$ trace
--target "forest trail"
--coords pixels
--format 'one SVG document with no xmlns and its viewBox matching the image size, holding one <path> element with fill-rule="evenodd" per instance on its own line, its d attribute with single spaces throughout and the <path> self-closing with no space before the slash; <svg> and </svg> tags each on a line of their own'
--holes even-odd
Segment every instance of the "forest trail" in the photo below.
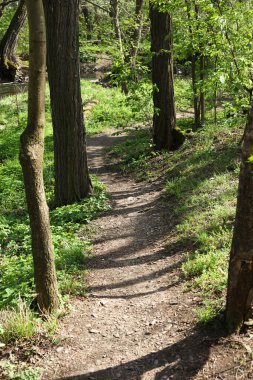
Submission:
<svg viewBox="0 0 253 380">
<path fill-rule="evenodd" d="M 198 303 L 198 298 L 184 291 L 179 268 L 187 248 L 186 244 L 178 240 L 173 219 L 168 206 L 163 200 L 161 183 L 135 183 L 132 179 L 114 171 L 112 165 L 105 161 L 105 149 L 118 140 L 125 138 L 104 134 L 88 139 L 89 167 L 106 185 L 111 197 L 112 209 L 93 222 L 96 232 L 94 239 L 94 250 L 95 258 L 91 260 L 88 278 L 90 296 L 86 299 L 74 299 L 72 311 L 61 320 L 58 336 L 60 343 L 49 351 L 38 365 L 45 368 L 43 379 L 113 380 L 118 379 L 132 380 L 199 379 L 233 379 L 232 372 L 227 373 L 228 377 L 216 377 L 215 373 L 218 368 L 216 364 L 218 352 L 214 353 L 215 358 L 205 366 L 210 354 L 211 347 L 218 341 L 220 330 L 196 325 L 195 309 Z M 221 367 L 229 365 L 228 359 L 221 358 Z M 228 356 L 232 361 L 231 353 L 227 352 Z"/>
</svg>

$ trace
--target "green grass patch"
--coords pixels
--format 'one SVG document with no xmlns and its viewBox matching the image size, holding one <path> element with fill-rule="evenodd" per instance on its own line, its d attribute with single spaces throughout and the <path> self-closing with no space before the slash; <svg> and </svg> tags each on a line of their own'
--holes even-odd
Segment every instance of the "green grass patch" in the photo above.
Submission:
<svg viewBox="0 0 253 380">
<path fill-rule="evenodd" d="M 26 208 L 22 172 L 18 159 L 19 153 L 19 138 L 26 125 L 27 95 L 22 94 L 17 97 L 7 97 L 0 100 L 1 110 L 0 123 L 1 127 L 0 134 L 0 235 L 1 246 L 0 265 L 0 308 L 17 308 L 20 298 L 29 306 L 35 297 L 33 275 L 33 265 L 31 251 L 31 242 L 29 222 Z M 108 199 L 104 186 L 93 176 L 94 194 L 81 202 L 72 205 L 54 209 L 50 211 L 50 215 L 59 288 L 62 294 L 72 294 L 85 295 L 86 291 L 84 278 L 87 264 L 87 260 L 91 253 L 91 248 L 88 235 L 79 239 L 78 235 L 80 230 L 102 211 L 108 208 Z M 50 205 L 52 203 L 54 182 L 53 165 L 53 140 L 48 90 L 47 93 L 45 143 L 45 152 L 44 175 L 47 199 Z"/>
<path fill-rule="evenodd" d="M 150 83 L 145 81 L 141 82 L 134 88 L 128 96 L 124 95 L 119 87 L 105 88 L 102 87 L 98 84 L 82 81 L 82 90 L 84 106 L 90 102 L 95 101 L 97 102 L 92 107 L 92 111 L 86 114 L 85 115 L 86 126 L 88 135 L 100 133 L 107 129 L 112 128 L 124 130 L 132 126 L 150 122 L 152 117 L 152 111 L 151 92 L 152 88 Z"/>
<path fill-rule="evenodd" d="M 156 154 L 152 151 L 151 132 L 147 129 L 142 129 L 140 128 L 135 131 L 129 132 L 129 139 L 114 145 L 108 152 L 111 160 L 115 160 L 116 167 L 120 170 L 126 173 L 130 173 L 134 172 L 136 179 L 140 181 L 148 179 L 151 172 L 150 164 L 149 159 Z"/>
<path fill-rule="evenodd" d="M 150 80 L 146 78 L 141 80 L 136 84 L 131 84 L 130 93 L 126 96 L 123 94 L 120 87 L 104 88 L 97 84 L 90 82 L 82 81 L 82 92 L 84 107 L 91 102 L 96 101 L 93 105 L 91 111 L 86 114 L 86 126 L 88 135 L 100 133 L 109 128 L 113 128 L 121 130 L 126 130 L 132 127 L 151 125 L 153 114 L 152 91 L 152 85 Z M 191 104 L 191 85 L 189 80 L 175 77 L 175 96 L 177 100 L 177 108 L 185 110 L 189 108 Z"/>
</svg>

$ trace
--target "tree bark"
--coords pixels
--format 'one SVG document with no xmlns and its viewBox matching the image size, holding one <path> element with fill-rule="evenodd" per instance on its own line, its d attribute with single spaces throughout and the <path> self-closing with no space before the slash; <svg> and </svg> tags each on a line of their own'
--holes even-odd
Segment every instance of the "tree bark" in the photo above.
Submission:
<svg viewBox="0 0 253 380">
<path fill-rule="evenodd" d="M 253 196 L 253 162 L 249 159 L 253 154 L 253 106 L 249 113 L 244 135 L 244 142 L 242 152 L 242 159 L 239 180 L 238 198 L 234 230 L 230 257 L 227 298 L 226 313 L 226 320 L 228 328 L 230 332 L 238 332 L 242 326 L 243 322 L 252 316 L 253 286 Z"/>
<path fill-rule="evenodd" d="M 202 127 L 205 125 L 205 96 L 203 88 L 205 76 L 205 59 L 203 55 L 201 53 L 200 60 L 200 79 L 201 83 L 200 96 L 200 123 Z"/>
<path fill-rule="evenodd" d="M 130 55 L 132 69 L 135 69 L 136 65 L 136 60 L 138 53 L 140 43 L 142 34 L 143 22 L 143 14 L 142 10 L 143 6 L 143 0 L 136 0 L 135 15 L 135 24 L 133 33 L 131 39 L 130 44 L 131 42 Z"/>
<path fill-rule="evenodd" d="M 164 12 L 160 12 L 152 3 L 150 6 L 151 30 L 151 41 L 152 65 L 153 99 L 154 105 L 153 128 L 153 140 L 156 151 L 164 149 L 168 150 L 172 148 L 173 142 L 173 134 L 172 132 L 176 125 L 176 118 L 174 96 L 173 69 L 172 44 L 172 19 L 170 14 Z"/>
<path fill-rule="evenodd" d="M 84 17 L 87 33 L 87 40 L 91 40 L 92 38 L 93 26 L 92 17 L 93 19 L 92 14 L 88 6 L 87 5 L 83 5 L 81 9 Z"/>
<path fill-rule="evenodd" d="M 79 0 L 44 0 L 44 5 L 46 20 L 48 54 L 47 58 L 48 76 L 50 88 L 53 127 L 54 135 L 55 180 L 55 205 L 60 206 L 74 203 L 84 198 L 90 193 L 92 189 L 88 171 L 83 113 L 80 84 L 79 33 L 78 23 L 79 11 Z"/>
<path fill-rule="evenodd" d="M 120 50 L 122 60 L 124 63 L 124 52 L 123 47 L 122 38 L 119 20 L 119 0 L 110 0 L 111 13 L 112 21 L 114 29 L 116 40 L 117 38 L 119 48 Z"/>
<path fill-rule="evenodd" d="M 26 19 L 27 14 L 26 9 L 25 0 L 20 0 L 18 7 L 5 34 L 2 39 L 0 43 L 0 78 L 3 80 L 14 81 L 18 70 L 18 62 L 15 56 L 15 50 L 17 45 L 18 39 L 19 34 L 23 26 Z"/>
<path fill-rule="evenodd" d="M 32 240 L 32 250 L 34 265 L 34 274 L 37 296 L 37 300 L 39 308 L 42 313 L 49 314 L 56 310 L 59 304 L 59 299 L 57 289 L 57 284 L 53 253 L 53 248 L 51 236 L 48 207 L 46 201 L 43 178 L 44 131 L 44 126 L 45 106 L 44 102 L 45 94 L 46 38 L 42 0 L 26 0 L 28 12 L 30 41 L 30 52 L 28 106 L 28 120 L 26 129 L 21 136 L 20 157 L 20 162 L 22 167 L 24 180 L 27 204 L 30 221 Z"/>
<path fill-rule="evenodd" d="M 192 56 L 191 60 L 192 76 L 192 84 L 193 92 L 194 114 L 195 122 L 193 130 L 197 130 L 201 125 L 201 120 L 200 103 L 200 99 L 197 87 L 197 53 L 193 53 Z"/>
<path fill-rule="evenodd" d="M 192 47 L 191 60 L 192 81 L 193 97 L 194 117 L 195 121 L 194 125 L 193 130 L 197 130 L 202 124 L 204 125 L 205 104 L 204 103 L 204 92 L 202 91 L 199 92 L 197 86 L 197 79 L 199 74 L 200 80 L 204 80 L 204 58 L 201 54 L 199 65 L 201 67 L 198 74 L 198 59 L 199 54 L 197 53 L 202 49 L 198 49 L 198 52 L 193 50 Z M 194 38 L 194 34 L 191 23 L 192 23 L 191 14 L 191 3 L 187 0 L 185 0 L 186 9 L 188 21 L 188 27 L 190 38 L 192 39 Z M 194 10 L 195 22 L 198 23 L 199 13 L 199 8 L 194 0 Z M 202 71 L 203 68 L 203 73 Z"/>
</svg>

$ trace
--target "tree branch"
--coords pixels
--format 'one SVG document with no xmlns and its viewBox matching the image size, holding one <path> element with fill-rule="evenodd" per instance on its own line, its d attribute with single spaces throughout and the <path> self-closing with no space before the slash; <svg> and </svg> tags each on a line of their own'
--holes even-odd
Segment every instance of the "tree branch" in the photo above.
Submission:
<svg viewBox="0 0 253 380">
<path fill-rule="evenodd" d="M 99 8 L 100 9 L 109 14 L 110 12 L 105 8 L 97 4 L 90 0 L 85 0 L 84 2 L 88 3 L 94 6 L 95 7 Z"/>
</svg>

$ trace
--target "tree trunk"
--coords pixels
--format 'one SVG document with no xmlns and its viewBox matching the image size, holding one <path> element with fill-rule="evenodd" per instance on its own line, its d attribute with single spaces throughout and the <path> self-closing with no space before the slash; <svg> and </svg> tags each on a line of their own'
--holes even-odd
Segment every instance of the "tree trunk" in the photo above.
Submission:
<svg viewBox="0 0 253 380">
<path fill-rule="evenodd" d="M 234 230 L 230 256 L 228 286 L 226 312 L 226 320 L 229 331 L 232 332 L 239 331 L 242 326 L 243 322 L 252 316 L 253 286 L 253 196 L 253 162 L 249 159 L 253 154 L 253 106 L 249 114 L 245 130 L 243 147 L 242 152 L 242 159 L 240 172 L 237 207 Z"/>
<path fill-rule="evenodd" d="M 29 84 L 28 107 L 28 121 L 26 129 L 21 136 L 20 157 L 20 161 L 23 172 L 27 204 L 30 221 L 32 240 L 32 251 L 34 263 L 34 274 L 37 296 L 38 305 L 41 312 L 48 314 L 56 310 L 59 304 L 59 299 L 57 289 L 57 284 L 54 261 L 48 209 L 45 196 L 43 177 L 44 132 L 44 126 L 45 106 L 44 102 L 45 78 L 46 42 L 43 8 L 42 0 L 27 0 L 28 17 L 29 21 L 30 47 Z"/>
<path fill-rule="evenodd" d="M 2 39 L 0 43 L 0 78 L 3 80 L 14 81 L 17 73 L 18 67 L 18 62 L 15 56 L 15 50 L 17 45 L 18 39 L 19 34 L 24 23 L 26 19 L 27 14 L 26 9 L 25 0 L 20 0 L 18 7 L 5 34 Z"/>
<path fill-rule="evenodd" d="M 131 39 L 130 44 L 131 42 L 130 55 L 132 69 L 135 69 L 136 65 L 136 60 L 138 52 L 142 34 L 143 22 L 143 14 L 142 10 L 143 6 L 143 0 L 136 0 L 135 15 L 135 24 L 133 33 Z"/>
<path fill-rule="evenodd" d="M 154 105 L 153 128 L 153 140 L 156 151 L 164 149 L 168 150 L 172 148 L 173 142 L 173 136 L 172 132 L 176 124 L 176 120 L 174 96 L 173 71 L 172 44 L 172 22 L 171 15 L 164 12 L 160 12 L 152 3 L 150 6 L 151 30 L 151 41 L 152 65 L 153 99 Z"/>
<path fill-rule="evenodd" d="M 111 13 L 112 21 L 114 29 L 116 39 L 117 39 L 121 55 L 122 60 L 124 63 L 124 52 L 123 47 L 122 38 L 119 20 L 119 0 L 110 0 Z"/>
<path fill-rule="evenodd" d="M 200 122 L 202 127 L 204 126 L 205 122 L 205 96 L 203 88 L 204 84 L 205 74 L 205 60 L 203 55 L 201 53 L 200 60 L 200 79 L 201 83 L 200 96 Z"/>
<path fill-rule="evenodd" d="M 44 6 L 46 19 L 48 52 L 47 63 L 51 98 L 52 116 L 54 135 L 55 180 L 55 205 L 60 206 L 74 203 L 86 197 L 91 191 L 91 184 L 88 171 L 84 123 L 81 94 L 80 83 L 79 34 L 78 22 L 79 10 L 79 0 L 44 0 Z"/>
<path fill-rule="evenodd" d="M 194 106 L 194 114 L 195 122 L 193 130 L 197 130 L 201 125 L 200 112 L 200 98 L 198 93 L 197 84 L 197 53 L 193 53 L 192 56 L 191 61 L 192 59 L 192 82 L 193 94 L 194 100 L 193 98 Z"/>
<path fill-rule="evenodd" d="M 84 5 L 83 5 L 81 9 L 84 17 L 86 27 L 87 35 L 87 40 L 91 40 L 92 38 L 93 27 L 92 16 L 91 12 L 88 6 Z"/>
<path fill-rule="evenodd" d="M 191 58 L 192 83 L 193 96 L 194 116 L 195 121 L 194 125 L 193 130 L 197 130 L 201 125 L 201 119 L 204 115 L 204 95 L 202 92 L 202 98 L 200 99 L 197 86 L 197 75 L 198 69 L 197 71 L 198 59 L 198 53 L 192 49 Z M 192 3 L 187 0 L 185 0 L 186 9 L 188 21 L 188 26 L 190 38 L 192 41 L 194 37 L 194 33 L 192 27 L 191 4 Z M 199 9 L 194 0 L 194 9 L 195 21 L 197 24 L 198 20 Z M 203 113 L 201 115 L 201 111 L 202 109 Z"/>
</svg>

